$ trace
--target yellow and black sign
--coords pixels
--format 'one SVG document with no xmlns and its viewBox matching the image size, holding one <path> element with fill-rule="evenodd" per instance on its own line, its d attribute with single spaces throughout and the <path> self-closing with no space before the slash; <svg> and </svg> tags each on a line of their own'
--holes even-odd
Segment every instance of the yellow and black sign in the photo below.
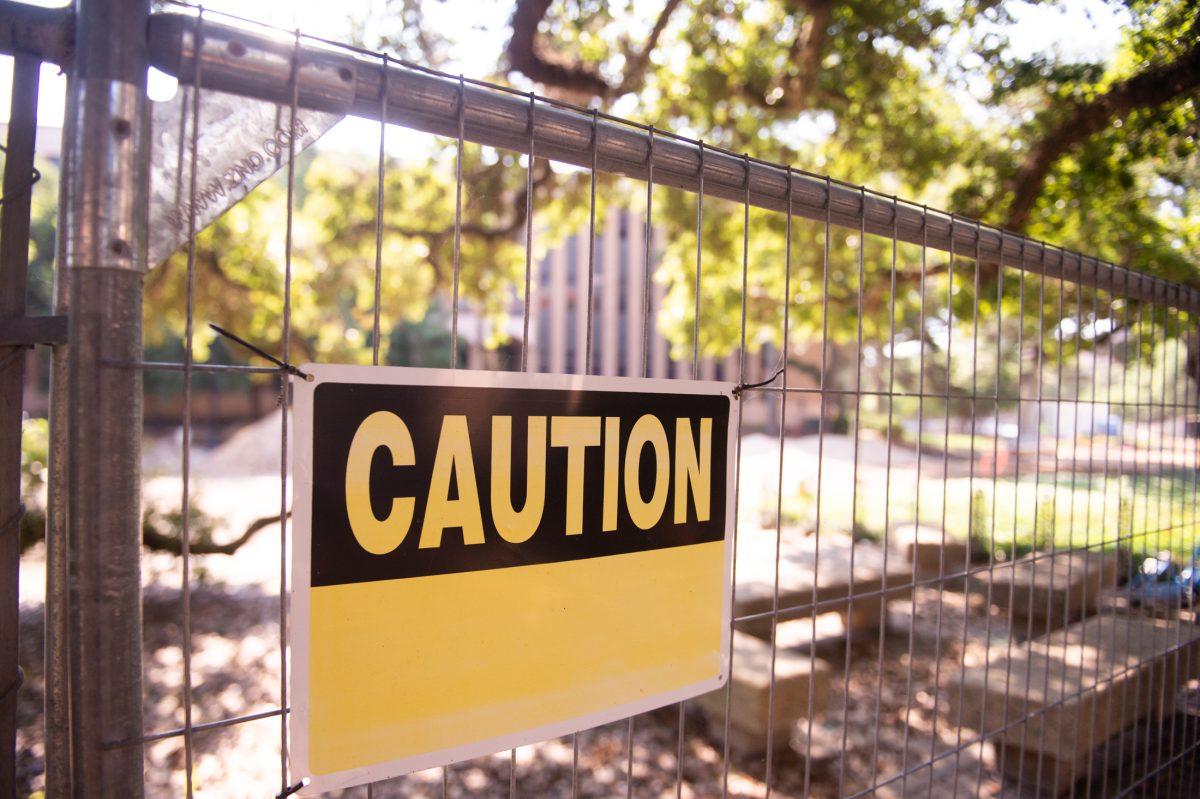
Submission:
<svg viewBox="0 0 1200 799">
<path fill-rule="evenodd" d="M 294 519 L 295 523 L 291 640 L 294 662 L 291 722 L 294 767 L 314 793 L 473 757 L 587 728 L 715 689 L 727 675 L 729 593 L 727 531 L 732 525 L 733 387 L 722 383 L 309 365 L 315 381 L 295 383 Z"/>
</svg>

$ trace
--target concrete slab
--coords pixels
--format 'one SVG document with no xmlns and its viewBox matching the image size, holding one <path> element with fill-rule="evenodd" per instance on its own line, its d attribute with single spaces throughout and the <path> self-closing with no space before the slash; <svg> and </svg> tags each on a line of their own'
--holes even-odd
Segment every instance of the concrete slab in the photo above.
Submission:
<svg viewBox="0 0 1200 799">
<path fill-rule="evenodd" d="M 802 535 L 785 531 L 779 543 L 778 597 L 779 621 L 812 616 L 815 591 L 815 613 L 837 612 L 845 617 L 849 626 L 858 629 L 877 629 L 883 617 L 882 603 L 910 596 L 912 588 L 912 567 L 897 556 L 870 542 L 851 543 L 850 537 L 843 534 Z M 774 532 L 754 531 L 739 536 L 737 551 L 737 580 L 734 612 L 735 618 L 771 612 L 774 607 L 776 545 Z M 769 638 L 771 624 L 768 616 L 739 623 L 739 628 L 761 638 Z"/>
<path fill-rule="evenodd" d="M 729 732 L 731 745 L 743 751 L 762 752 L 768 747 L 768 730 L 772 730 L 772 748 L 781 749 L 788 747 L 792 730 L 797 720 L 808 716 L 810 697 L 810 682 L 813 713 L 819 713 L 827 703 L 830 669 L 826 664 L 780 646 L 775 653 L 775 687 L 773 705 L 771 698 L 771 647 L 756 637 L 735 631 L 731 684 Z M 717 735 L 724 728 L 726 691 L 722 689 L 697 697 L 696 702 L 708 717 Z"/>
<path fill-rule="evenodd" d="M 1027 621 L 1032 620 L 1035 635 L 1095 613 L 1100 606 L 1105 593 L 1117 584 L 1118 558 L 1112 553 L 1077 551 L 1065 551 L 1056 553 L 1036 553 L 1013 561 L 998 564 L 989 572 L 982 572 L 972 577 L 971 585 L 974 590 L 987 591 L 990 581 L 992 603 L 1007 613 L 1011 603 L 1017 631 L 1027 629 Z"/>
<path fill-rule="evenodd" d="M 1014 778 L 1020 769 L 1026 785 L 1033 785 L 1037 768 L 1041 770 L 1041 782 L 1052 795 L 1064 792 L 1087 771 L 1088 753 L 1137 720 L 1173 709 L 1178 687 L 1200 673 L 1200 627 L 1147 618 L 1102 616 L 1090 618 L 1014 647 L 1011 656 L 1005 648 L 994 652 L 986 665 L 965 670 L 961 703 L 950 710 L 960 724 L 993 736 L 1005 773 Z M 951 695 L 952 706 L 959 701 Z"/>
<path fill-rule="evenodd" d="M 969 566 L 967 562 L 968 546 L 965 541 L 944 533 L 941 529 L 929 526 L 908 524 L 896 527 L 889 537 L 889 543 L 904 555 L 905 561 L 911 565 L 915 561 L 918 579 L 925 579 L 963 573 Z"/>
</svg>

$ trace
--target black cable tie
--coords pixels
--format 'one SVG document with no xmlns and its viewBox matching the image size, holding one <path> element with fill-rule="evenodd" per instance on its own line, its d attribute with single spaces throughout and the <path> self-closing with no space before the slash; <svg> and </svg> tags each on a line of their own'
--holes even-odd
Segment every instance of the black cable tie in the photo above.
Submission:
<svg viewBox="0 0 1200 799">
<path fill-rule="evenodd" d="M 13 681 L 0 695 L 0 704 L 6 702 L 14 692 L 20 689 L 24 682 L 25 676 L 24 670 L 18 664 L 16 677 Z"/>
<path fill-rule="evenodd" d="M 219 334 L 237 343 L 265 359 L 277 365 L 286 372 L 309 382 L 315 380 L 312 375 L 304 372 L 297 367 L 274 356 L 233 333 L 213 323 L 209 323 L 209 327 Z"/>
<path fill-rule="evenodd" d="M 753 383 L 742 383 L 735 386 L 732 393 L 736 398 L 745 390 L 757 388 L 765 386 L 773 382 L 781 376 L 787 366 L 781 366 L 771 377 L 765 380 Z"/>
<path fill-rule="evenodd" d="M 275 795 L 277 799 L 284 799 L 297 793 L 303 788 L 307 786 L 310 782 L 309 778 L 305 778 L 286 788 Z"/>
<path fill-rule="evenodd" d="M 18 502 L 17 509 L 0 527 L 0 537 L 6 536 L 15 529 L 19 529 L 19 524 L 26 512 L 26 505 L 22 502 Z"/>
<path fill-rule="evenodd" d="M 14 194 L 6 196 L 0 196 L 0 208 L 8 203 L 24 197 L 27 194 L 31 192 L 34 185 L 39 182 L 42 176 L 40 172 L 36 167 L 32 167 L 31 176 L 29 182 L 19 187 Z M 0 145 L 0 152 L 7 153 L 7 147 Z"/>
</svg>

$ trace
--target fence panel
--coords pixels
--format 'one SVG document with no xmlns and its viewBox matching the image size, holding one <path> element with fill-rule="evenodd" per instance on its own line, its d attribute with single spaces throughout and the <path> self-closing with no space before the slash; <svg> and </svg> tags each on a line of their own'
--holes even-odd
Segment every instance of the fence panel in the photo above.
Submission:
<svg viewBox="0 0 1200 799">
<path fill-rule="evenodd" d="M 136 341 L 93 353 L 107 330 L 140 335 L 140 321 L 94 305 L 142 289 L 75 251 L 67 266 L 83 275 L 72 293 L 73 400 L 65 433 L 76 487 L 99 484 L 103 432 L 88 422 L 79 387 L 116 379 L 122 397 L 152 375 L 181 408 L 178 460 L 155 461 L 144 444 L 146 502 L 179 503 L 177 555 L 144 554 L 144 731 L 113 736 L 90 694 L 71 712 L 77 780 L 101 778 L 105 762 L 148 762 L 144 787 L 154 795 L 287 794 L 303 777 L 288 766 L 289 419 L 286 369 L 204 361 L 196 326 L 228 299 L 205 284 L 202 173 L 222 154 L 200 151 L 207 107 L 229 108 L 231 95 L 276 103 L 276 178 L 262 188 L 279 223 L 276 357 L 285 364 L 301 357 L 297 342 L 327 314 L 358 313 L 359 357 L 374 365 L 437 356 L 441 366 L 725 380 L 741 385 L 730 683 L 723 691 L 600 728 L 356 790 L 368 796 L 627 796 L 1188 795 L 1196 789 L 1200 637 L 1192 602 L 1197 584 L 1198 291 L 957 216 L 559 101 L 442 73 L 348 46 L 189 9 L 151 16 L 149 61 L 181 82 L 172 222 L 187 242 L 179 307 L 151 307 L 183 318 L 181 358 L 149 362 Z M 360 276 L 350 311 L 321 289 L 296 217 L 321 191 L 369 194 L 359 228 L 367 243 L 340 265 Z M 379 121 L 373 186 L 312 182 L 315 161 L 301 161 L 297 116 L 307 110 Z M 222 449 L 226 461 L 198 451 L 197 390 L 217 379 L 264 379 L 279 379 L 284 410 Z M 388 144 L 395 134 L 426 146 L 441 182 L 425 219 L 400 219 L 390 181 L 411 167 Z M 203 579 L 217 555 L 199 502 L 236 517 L 269 492 L 254 528 L 278 531 L 251 544 L 215 584 Z M 412 226 L 443 226 L 427 256 L 440 276 L 407 284 L 388 274 L 396 244 Z M 114 575 L 76 514 L 71 523 L 79 579 L 122 579 L 121 591 L 142 590 L 137 572 Z M 66 495 L 61 474 L 49 499 L 129 525 L 129 509 L 94 491 Z M 395 337 L 415 285 L 437 331 L 405 351 Z M 71 645 L 75 681 L 104 645 L 75 608 Z M 487 232 L 481 204 L 490 190 L 510 198 L 501 233 Z M 575 216 L 539 204 L 539 182 L 557 179 Z M 67 178 L 64 207 L 83 217 L 100 211 L 79 201 L 88 183 Z M 303 357 L 339 357 L 335 345 L 311 335 Z M 99 116 L 82 81 L 70 101 Z M 499 162 L 494 186 L 467 170 Z M 74 151 L 64 170 L 86 170 L 89 154 Z M 52 747 L 50 769 L 66 767 L 62 744 Z M 270 470 L 230 477 L 253 459 Z M 142 478 L 134 463 L 119 463 L 126 481 Z M 483 346 L 495 332 L 505 348 Z"/>
</svg>

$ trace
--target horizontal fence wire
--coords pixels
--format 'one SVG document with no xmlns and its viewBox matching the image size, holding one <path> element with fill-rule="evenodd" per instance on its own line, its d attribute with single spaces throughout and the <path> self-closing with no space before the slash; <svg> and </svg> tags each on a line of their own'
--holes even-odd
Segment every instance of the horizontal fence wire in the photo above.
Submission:
<svg viewBox="0 0 1200 799">
<path fill-rule="evenodd" d="M 1160 552 L 1191 557 L 1197 537 L 1196 465 L 1200 400 L 1193 381 L 1200 294 L 1194 289 L 850 184 L 528 92 L 446 74 L 375 52 L 171 2 L 185 11 L 152 17 L 151 58 L 187 91 L 176 173 L 190 199 L 184 360 L 108 363 L 108 367 L 182 373 L 180 703 L 182 722 L 112 746 L 154 745 L 182 738 L 181 787 L 190 798 L 199 757 L 194 737 L 279 717 L 277 790 L 286 791 L 300 779 L 288 761 L 288 413 L 281 413 L 279 478 L 278 683 L 271 706 L 197 723 L 191 515 L 194 379 L 202 374 L 287 375 L 278 368 L 195 362 L 197 140 L 209 91 L 275 102 L 279 124 L 294 133 L 299 108 L 356 115 L 380 121 L 371 250 L 371 364 L 385 364 L 383 298 L 388 205 L 387 127 L 394 124 L 449 140 L 454 159 L 448 368 L 459 368 L 470 186 L 463 177 L 468 147 L 483 145 L 523 156 L 523 272 L 513 288 L 520 371 L 567 371 L 566 355 L 549 353 L 542 324 L 565 336 L 569 303 L 578 335 L 570 372 L 607 375 L 605 323 L 626 329 L 622 374 L 699 379 L 713 366 L 704 307 L 721 265 L 705 247 L 713 219 L 740 220 L 737 242 L 723 257 L 738 264 L 737 342 L 728 349 L 726 379 L 745 385 L 783 365 L 778 382 L 747 388 L 738 420 L 730 680 L 717 699 L 698 699 L 557 742 L 559 760 L 508 750 L 489 769 L 458 763 L 423 781 L 399 779 L 367 787 L 367 795 L 605 795 L 836 796 L 1066 793 L 1107 796 L 1195 790 L 1200 734 L 1196 711 L 1178 710 L 1200 671 L 1190 595 L 1165 607 L 1150 600 L 1172 582 L 1146 579 Z M 695 237 L 694 264 L 686 264 L 687 340 L 656 360 L 664 290 L 656 283 L 665 192 L 694 201 L 694 227 L 667 233 Z M 573 259 L 575 293 L 567 303 L 561 242 L 548 241 L 539 259 L 535 171 L 539 160 L 582 168 L 587 215 Z M 293 134 L 281 162 L 286 189 L 280 359 L 288 363 L 293 329 L 295 215 L 299 198 Z M 598 177 L 613 175 L 634 186 L 622 215 L 622 304 L 604 288 L 615 262 L 598 199 Z M 776 270 L 778 354 L 760 357 L 748 299 L 767 269 Z M 805 518 L 792 518 L 798 452 L 813 455 Z M 797 295 L 800 233 L 819 248 L 811 282 Z M 751 245 L 769 235 L 782 239 L 777 256 L 764 260 Z M 830 657 L 822 629 L 827 613 L 842 617 Z M 744 729 L 744 705 L 760 701 L 759 729 Z M 875 281 L 886 288 L 881 308 L 865 304 Z M 820 309 L 804 328 L 792 317 L 805 305 Z M 736 642 L 766 653 L 763 663 L 744 656 Z M 747 495 L 765 494 L 763 517 Z M 915 339 L 915 360 L 896 353 Z M 812 422 L 805 437 L 792 424 Z"/>
</svg>

